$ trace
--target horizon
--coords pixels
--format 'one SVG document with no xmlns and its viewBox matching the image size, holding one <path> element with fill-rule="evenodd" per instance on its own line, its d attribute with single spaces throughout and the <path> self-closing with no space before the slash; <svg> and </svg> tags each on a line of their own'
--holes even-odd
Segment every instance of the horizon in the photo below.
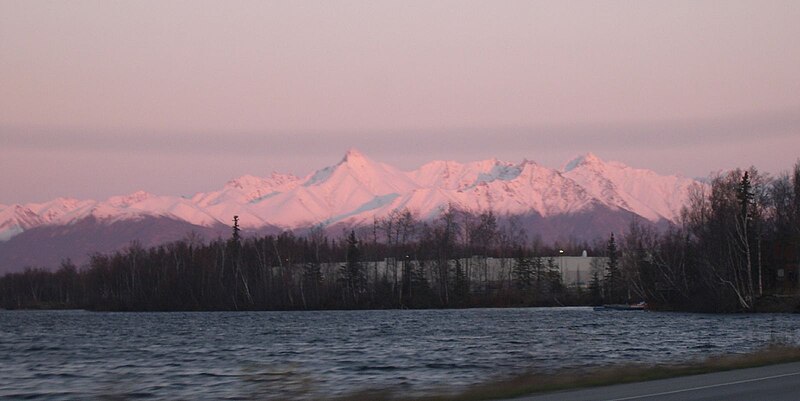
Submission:
<svg viewBox="0 0 800 401">
<path fill-rule="evenodd" d="M 211 190 L 219 183 L 247 174 L 266 176 L 271 170 L 302 176 L 318 166 L 333 165 L 346 149 L 355 146 L 373 158 L 407 171 L 432 160 L 530 159 L 554 169 L 583 152 L 664 174 L 703 178 L 716 171 L 753 166 L 774 175 L 791 167 L 800 155 L 800 41 L 800 2 L 733 1 L 723 6 L 689 1 L 597 3 L 566 2 L 390 1 L 303 4 L 289 1 L 222 3 L 212 1 L 123 3 L 19 1 L 0 1 L 0 183 L 0 204 L 43 202 L 60 196 L 99 199 L 140 190 L 160 194 L 189 194 Z"/>
</svg>

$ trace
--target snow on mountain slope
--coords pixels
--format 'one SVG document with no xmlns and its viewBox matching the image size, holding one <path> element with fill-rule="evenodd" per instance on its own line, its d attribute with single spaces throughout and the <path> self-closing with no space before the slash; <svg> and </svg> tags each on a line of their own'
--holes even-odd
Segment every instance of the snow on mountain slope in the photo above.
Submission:
<svg viewBox="0 0 800 401">
<path fill-rule="evenodd" d="M 489 182 L 499 179 L 509 179 L 519 174 L 519 168 L 511 163 L 499 161 L 495 159 L 478 161 L 463 164 L 453 161 L 434 161 L 426 164 L 407 175 L 420 186 L 426 188 L 439 188 L 449 190 L 462 190 L 482 182 Z"/>
<path fill-rule="evenodd" d="M 499 179 L 476 186 L 477 191 L 485 192 L 486 203 L 482 210 L 491 209 L 516 214 L 522 214 L 534 211 L 545 217 L 559 214 L 574 213 L 584 209 L 591 205 L 593 199 L 578 185 L 572 180 L 564 176 L 559 172 L 530 161 L 524 161 L 518 166 L 519 170 L 518 175 L 508 180 Z"/>
<path fill-rule="evenodd" d="M 28 229 L 42 225 L 57 224 L 70 220 L 72 215 L 77 215 L 84 214 L 97 202 L 93 201 L 82 201 L 74 199 L 62 198 L 58 198 L 51 201 L 42 203 L 32 203 L 24 205 L 15 205 L 7 206 L 0 211 L 0 241 L 4 241 Z"/>
<path fill-rule="evenodd" d="M 409 178 L 406 173 L 386 164 L 373 161 L 355 149 L 350 149 L 337 165 L 320 170 L 308 177 L 303 184 L 304 187 L 314 187 L 328 193 L 337 192 L 345 192 L 355 189 L 361 189 L 368 193 L 377 194 L 400 193 L 410 191 L 418 186 Z"/>
<path fill-rule="evenodd" d="M 19 234 L 28 229 L 38 226 L 42 224 L 41 218 L 29 208 L 21 205 L 13 205 L 3 209 L 0 213 L 0 241 L 5 241 Z"/>
<path fill-rule="evenodd" d="M 85 210 L 96 203 L 93 201 L 84 201 L 68 198 L 57 198 L 55 200 L 43 203 L 26 205 L 42 219 L 42 222 L 48 223 L 58 221 L 71 213 L 80 212 L 81 210 Z"/>
<path fill-rule="evenodd" d="M 433 218 L 449 205 L 465 210 L 478 213 L 489 210 L 504 214 L 526 214 L 535 213 L 541 216 L 549 216 L 586 210 L 596 201 L 570 179 L 563 176 L 558 171 L 544 167 L 527 160 L 517 165 L 492 159 L 464 164 L 450 161 L 429 163 L 407 174 L 417 181 L 419 188 L 407 194 L 386 199 L 377 197 L 370 203 L 376 207 L 361 213 L 352 213 L 345 222 L 350 224 L 371 223 L 372 217 L 383 217 L 397 209 L 407 209 L 423 219 Z"/>
<path fill-rule="evenodd" d="M 373 160 L 352 148 L 338 164 L 315 171 L 302 179 L 292 175 L 274 173 L 266 178 L 246 175 L 230 181 L 219 190 L 186 197 L 154 195 L 141 191 L 100 201 L 59 198 L 49 202 L 23 205 L 0 205 L 0 241 L 5 241 L 33 227 L 66 225 L 91 217 L 108 224 L 153 217 L 171 219 L 202 227 L 230 225 L 233 216 L 238 214 L 242 228 L 255 229 L 274 227 L 289 229 L 318 225 L 371 223 L 373 218 L 386 216 L 394 210 L 407 209 L 423 219 L 433 218 L 449 204 L 475 212 L 491 210 L 499 214 L 539 215 L 543 218 L 587 212 L 602 204 L 609 211 L 620 210 L 636 214 L 655 222 L 664 219 L 674 222 L 686 200 L 689 187 L 696 181 L 676 176 L 661 176 L 649 170 L 635 169 L 616 162 L 604 162 L 591 153 L 574 160 L 561 172 L 526 160 L 517 164 L 491 159 L 466 163 L 451 161 L 432 161 L 409 173 Z"/>
<path fill-rule="evenodd" d="M 663 176 L 649 170 L 631 168 L 619 162 L 605 162 L 593 154 L 589 153 L 572 160 L 564 169 L 564 175 L 577 183 L 592 195 L 606 204 L 615 206 L 632 211 L 639 215 L 652 221 L 663 219 L 675 222 L 679 216 L 681 208 L 688 203 L 689 188 L 697 181 L 675 175 Z"/>
<path fill-rule="evenodd" d="M 290 192 L 279 194 L 269 200 L 254 206 L 258 214 L 263 216 L 267 216 L 272 224 L 283 227 L 309 226 L 320 224 L 325 220 L 331 217 L 332 213 L 327 202 L 321 194 L 302 186 L 300 186 Z"/>
<path fill-rule="evenodd" d="M 197 194 L 192 198 L 193 202 L 202 207 L 206 207 L 228 202 L 241 203 L 255 203 L 274 195 L 294 189 L 300 184 L 300 179 L 294 175 L 288 174 L 273 173 L 268 177 L 264 178 L 247 175 L 232 180 L 225 184 L 223 190 L 207 193 L 201 193 Z"/>
<path fill-rule="evenodd" d="M 437 215 L 449 205 L 466 208 L 463 199 L 458 192 L 436 187 L 431 187 L 417 189 L 395 202 L 396 209 L 406 209 L 416 214 L 423 219 L 428 219 L 433 218 Z M 387 210 L 383 213 L 388 214 L 392 210 Z"/>
<path fill-rule="evenodd" d="M 406 173 L 386 164 L 375 162 L 356 150 L 350 149 L 339 164 L 318 171 L 307 177 L 302 186 L 288 193 L 295 194 L 302 208 L 298 209 L 288 204 L 293 199 L 280 199 L 283 209 L 284 219 L 296 221 L 312 221 L 316 224 L 329 224 L 353 215 L 379 208 L 400 195 L 414 190 L 419 186 L 410 179 Z"/>
<path fill-rule="evenodd" d="M 110 197 L 105 201 L 87 205 L 81 209 L 71 211 L 52 224 L 67 224 L 90 216 L 110 224 L 115 222 L 141 219 L 145 217 L 167 217 L 197 225 L 204 226 L 214 225 L 217 221 L 204 210 L 190 200 L 173 196 L 160 196 L 140 191 L 127 195 Z"/>
</svg>

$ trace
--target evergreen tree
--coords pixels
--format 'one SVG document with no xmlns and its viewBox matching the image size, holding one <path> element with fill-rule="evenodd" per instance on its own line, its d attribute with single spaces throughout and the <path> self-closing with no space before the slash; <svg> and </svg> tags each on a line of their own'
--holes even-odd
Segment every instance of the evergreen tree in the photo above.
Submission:
<svg viewBox="0 0 800 401">
<path fill-rule="evenodd" d="M 222 269 L 222 283 L 225 291 L 230 297 L 230 304 L 234 310 L 239 310 L 239 303 L 240 291 L 242 291 L 241 284 L 246 285 L 243 292 L 251 303 L 253 302 L 246 284 L 247 280 L 242 274 L 241 240 L 240 236 L 239 219 L 237 215 L 233 217 L 232 235 L 225 245 L 220 254 L 220 262 Z"/>
<path fill-rule="evenodd" d="M 545 272 L 550 296 L 547 300 L 548 304 L 550 298 L 557 303 L 555 304 L 561 305 L 557 297 L 562 294 L 564 289 L 561 270 L 557 264 L 554 257 L 548 257 L 546 263 Z"/>
<path fill-rule="evenodd" d="M 521 249 L 517 258 L 512 268 L 512 277 L 516 286 L 520 290 L 527 290 L 533 285 L 533 261 L 524 255 Z"/>
<path fill-rule="evenodd" d="M 750 175 L 748 171 L 744 171 L 742 178 L 736 190 L 736 196 L 739 203 L 740 212 L 736 227 L 737 238 L 740 245 L 744 268 L 746 272 L 747 281 L 745 298 L 748 303 L 752 303 L 752 298 L 754 291 L 751 239 L 752 233 L 751 229 L 752 213 L 754 197 L 752 184 Z"/>
<path fill-rule="evenodd" d="M 605 283 L 607 300 L 613 303 L 619 303 L 623 301 L 622 290 L 622 279 L 618 261 L 618 252 L 614 234 L 612 233 L 607 243 L 606 251 L 608 259 L 606 269 Z"/>
<path fill-rule="evenodd" d="M 750 214 L 750 210 L 753 200 L 754 195 L 752 191 L 752 185 L 748 171 L 744 171 L 742 178 L 737 189 L 737 199 L 739 200 L 740 212 L 740 218 L 746 222 Z"/>
<path fill-rule="evenodd" d="M 452 278 L 452 298 L 457 306 L 463 306 L 468 302 L 469 296 L 469 281 L 460 259 L 456 259 L 454 264 Z"/>
<path fill-rule="evenodd" d="M 543 284 L 548 281 L 544 262 L 541 257 L 534 257 L 532 260 L 532 273 L 535 286 L 535 292 L 538 297 L 541 293 L 543 288 Z"/>
<path fill-rule="evenodd" d="M 359 243 L 353 230 L 347 238 L 347 248 L 346 263 L 342 268 L 342 276 L 347 292 L 350 296 L 350 300 L 354 305 L 352 306 L 358 306 L 362 293 L 366 290 L 367 281 L 364 267 L 361 261 L 361 251 L 359 248 Z"/>
<path fill-rule="evenodd" d="M 232 228 L 232 241 L 239 243 L 240 239 L 240 238 L 239 216 L 235 215 L 233 218 L 234 224 Z"/>
<path fill-rule="evenodd" d="M 301 285 L 301 296 L 305 309 L 318 307 L 319 299 L 320 298 L 319 289 L 322 283 L 322 276 L 320 264 L 315 262 L 307 262 L 303 267 L 303 275 Z"/>
<path fill-rule="evenodd" d="M 601 276 L 601 271 L 603 268 L 600 264 L 596 258 L 591 264 L 591 276 L 589 284 L 589 292 L 590 302 L 594 305 L 599 305 L 603 303 L 603 298 Z"/>
<path fill-rule="evenodd" d="M 419 308 L 420 307 L 430 307 L 435 305 L 434 296 L 425 272 L 426 266 L 424 261 L 420 260 L 415 263 L 415 267 L 411 269 L 411 284 L 410 288 L 411 300 L 410 306 Z"/>
</svg>

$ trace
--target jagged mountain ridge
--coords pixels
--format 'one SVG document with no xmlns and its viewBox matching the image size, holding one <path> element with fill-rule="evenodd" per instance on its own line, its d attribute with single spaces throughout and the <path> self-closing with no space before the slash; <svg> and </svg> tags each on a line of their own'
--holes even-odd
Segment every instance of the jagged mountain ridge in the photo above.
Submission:
<svg viewBox="0 0 800 401">
<path fill-rule="evenodd" d="M 407 209 L 422 220 L 433 218 L 449 205 L 473 212 L 492 210 L 500 217 L 515 215 L 530 234 L 543 240 L 589 240 L 624 230 L 637 216 L 659 227 L 677 221 L 679 209 L 687 202 L 689 189 L 696 181 L 676 176 L 661 176 L 651 171 L 632 168 L 616 162 L 605 162 L 591 154 L 578 157 L 561 169 L 552 169 L 528 160 L 512 163 L 493 159 L 464 163 L 452 161 L 432 161 L 409 173 L 371 159 L 351 149 L 339 163 L 313 172 L 304 177 L 275 173 L 266 177 L 247 175 L 231 180 L 219 190 L 186 197 L 155 195 L 141 191 L 100 201 L 59 198 L 48 202 L 19 205 L 0 205 L 0 273 L 22 270 L 26 266 L 57 267 L 59 261 L 69 258 L 78 264 L 86 263 L 90 254 L 111 252 L 135 241 L 150 246 L 180 239 L 192 232 L 206 239 L 230 236 L 231 217 L 238 215 L 243 229 L 250 234 L 276 233 L 287 229 L 302 230 L 321 224 L 334 234 L 344 228 L 368 225 L 393 211 Z"/>
<path fill-rule="evenodd" d="M 609 209 L 629 212 L 653 222 L 676 221 L 681 207 L 686 203 L 689 189 L 697 181 L 677 176 L 661 176 L 652 171 L 632 168 L 616 162 L 606 162 L 591 154 L 578 157 L 560 170 L 548 168 L 529 160 L 513 163 L 492 159 L 467 163 L 448 161 L 432 161 L 409 173 L 373 160 L 352 148 L 338 164 L 318 170 L 303 178 L 288 174 L 273 174 L 267 177 L 245 176 L 230 181 L 220 190 L 187 197 L 154 195 L 141 191 L 100 201 L 59 198 L 49 202 L 20 205 L 0 205 L 0 241 L 6 241 L 27 230 L 38 227 L 68 225 L 89 217 L 106 224 L 152 217 L 173 219 L 203 228 L 229 224 L 233 215 L 239 215 L 242 228 L 253 230 L 268 227 L 292 229 L 321 225 L 371 223 L 373 218 L 385 216 L 396 209 L 408 209 L 422 219 L 432 218 L 449 204 L 475 212 L 491 210 L 500 215 L 538 215 L 544 218 L 583 212 L 600 205 Z"/>
</svg>

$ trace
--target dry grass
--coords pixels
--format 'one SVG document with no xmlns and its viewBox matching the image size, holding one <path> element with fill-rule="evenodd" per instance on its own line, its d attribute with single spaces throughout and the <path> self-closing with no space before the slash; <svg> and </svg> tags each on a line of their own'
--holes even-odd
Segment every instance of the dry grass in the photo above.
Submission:
<svg viewBox="0 0 800 401">
<path fill-rule="evenodd" d="M 773 344 L 752 353 L 711 357 L 700 361 L 678 364 L 653 366 L 639 365 L 627 365 L 593 369 L 584 371 L 566 370 L 560 372 L 543 374 L 532 372 L 506 379 L 497 380 L 474 386 L 457 393 L 444 394 L 410 398 L 384 391 L 358 393 L 347 396 L 347 400 L 405 400 L 442 401 L 457 400 L 472 401 L 505 399 L 539 393 L 570 389 L 636 382 L 761 366 L 773 364 L 800 361 L 800 347 L 778 344 Z"/>
</svg>

